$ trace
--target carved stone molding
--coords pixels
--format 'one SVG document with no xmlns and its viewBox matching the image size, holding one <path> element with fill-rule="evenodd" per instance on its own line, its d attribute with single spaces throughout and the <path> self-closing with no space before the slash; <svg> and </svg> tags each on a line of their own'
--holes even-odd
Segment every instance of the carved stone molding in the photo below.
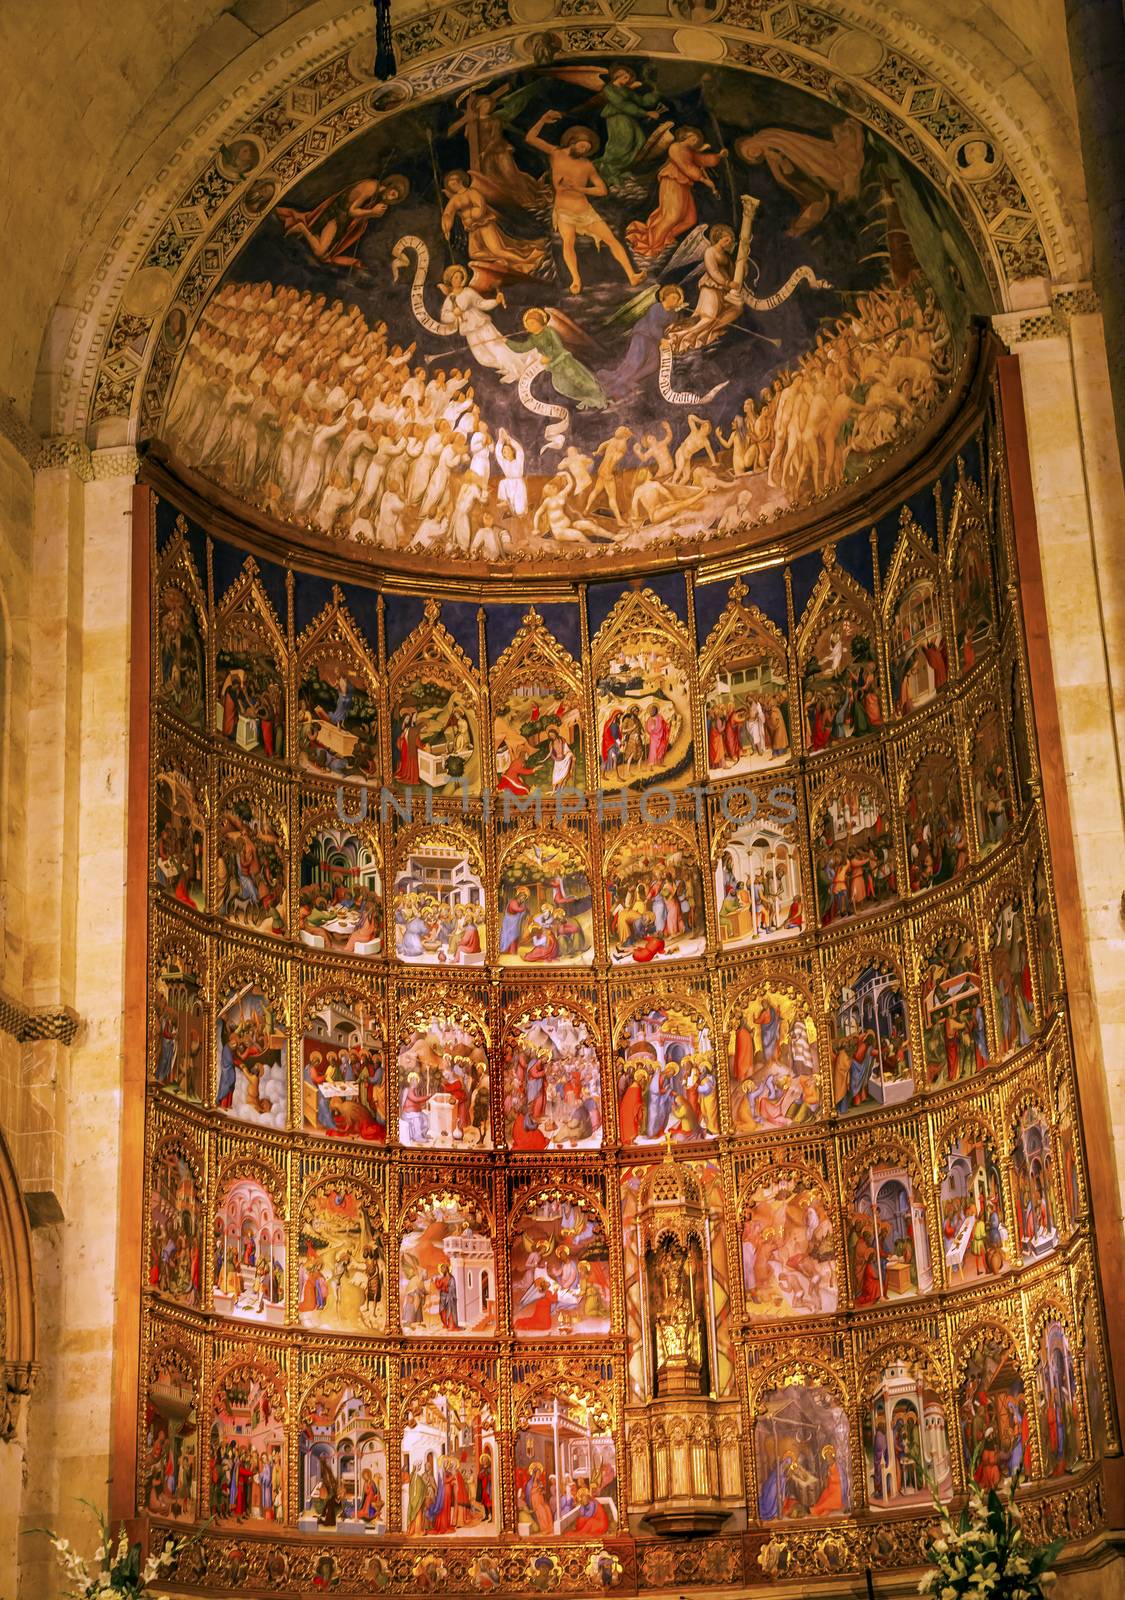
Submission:
<svg viewBox="0 0 1125 1600">
<path fill-rule="evenodd" d="M 1101 309 L 1099 297 L 1091 284 L 1081 283 L 1052 289 L 1049 303 L 993 316 L 992 325 L 1009 350 L 1020 344 L 1068 335 L 1070 319 L 1075 316 L 1099 314 Z"/>
<path fill-rule="evenodd" d="M 0 994 L 0 1031 L 7 1033 L 21 1043 L 36 1040 L 55 1040 L 67 1046 L 73 1043 L 80 1026 L 80 1018 L 70 1007 L 60 1007 L 32 1010 L 18 1002 Z"/>
</svg>

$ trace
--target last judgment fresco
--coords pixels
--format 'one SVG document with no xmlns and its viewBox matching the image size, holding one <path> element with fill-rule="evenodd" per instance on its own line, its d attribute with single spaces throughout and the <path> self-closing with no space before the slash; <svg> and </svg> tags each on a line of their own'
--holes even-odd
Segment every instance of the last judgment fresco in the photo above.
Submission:
<svg viewBox="0 0 1125 1600">
<path fill-rule="evenodd" d="M 168 1586 L 197 1593 L 681 1593 L 918 1565 L 932 1517 L 929 1498 L 1027 1476 L 1025 1518 L 1039 1531 L 1085 1536 L 1099 1520 L 1100 1457 L 1118 1449 L 1022 625 L 1002 418 L 986 381 L 931 471 L 890 476 L 959 384 L 980 278 L 947 204 L 844 111 L 731 69 L 589 58 L 521 72 L 369 122 L 268 211 L 202 312 L 186 350 L 143 530 L 151 563 L 147 1063 L 137 1507 L 153 1528 L 208 1523 Z M 863 504 L 828 533 L 811 522 L 866 477 Z M 509 557 L 522 568 L 459 584 L 456 562 Z M 423 558 L 441 583 L 372 568 L 393 554 Z M 589 570 L 533 574 L 536 561 L 578 556 Z M 743 531 L 778 511 L 769 551 Z M 616 573 L 615 558 L 649 551 L 644 572 Z M 258 512 L 290 525 L 272 545 Z"/>
<path fill-rule="evenodd" d="M 243 503 L 358 552 L 489 563 L 619 556 L 723 540 L 852 485 L 916 436 L 951 392 L 966 352 L 970 311 L 987 307 L 980 271 L 950 207 L 891 147 L 853 118 L 789 87 L 725 69 L 662 61 L 586 59 L 513 75 L 378 120 L 274 206 L 229 269 L 189 339 L 162 432 L 177 460 Z"/>
</svg>

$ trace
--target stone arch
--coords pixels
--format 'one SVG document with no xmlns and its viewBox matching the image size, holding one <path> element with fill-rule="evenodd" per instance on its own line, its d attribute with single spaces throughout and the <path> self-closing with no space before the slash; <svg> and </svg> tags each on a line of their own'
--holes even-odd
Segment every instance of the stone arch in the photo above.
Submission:
<svg viewBox="0 0 1125 1600">
<path fill-rule="evenodd" d="M 38 1324 L 30 1223 L 20 1184 L 6 1139 L 0 1132 L 0 1334 L 2 1338 L 3 1384 L 0 1388 L 0 1443 L 11 1439 L 19 1424 L 20 1400 L 31 1392 L 38 1370 Z"/>
</svg>

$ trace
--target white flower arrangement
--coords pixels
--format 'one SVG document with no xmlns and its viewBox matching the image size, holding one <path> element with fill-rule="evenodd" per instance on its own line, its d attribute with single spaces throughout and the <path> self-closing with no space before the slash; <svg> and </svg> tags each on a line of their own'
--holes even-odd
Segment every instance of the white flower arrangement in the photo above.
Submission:
<svg viewBox="0 0 1125 1600">
<path fill-rule="evenodd" d="M 930 1544 L 928 1553 L 932 1566 L 919 1582 L 918 1591 L 932 1600 L 1045 1600 L 1056 1578 L 1053 1565 L 1065 1541 L 1061 1539 L 1037 1548 L 1024 1543 L 1022 1514 L 1014 1499 L 1020 1476 L 984 1494 L 971 1473 L 969 1498 L 956 1523 L 934 1491 L 934 1503 L 940 1515 L 940 1535 Z"/>
<path fill-rule="evenodd" d="M 200 1534 L 177 1540 L 168 1539 L 160 1552 L 150 1552 L 142 1561 L 142 1545 L 130 1542 L 124 1523 L 120 1525 L 116 1543 L 109 1524 L 98 1509 L 82 1500 L 96 1518 L 100 1534 L 98 1547 L 91 1558 L 85 1558 L 66 1540 L 48 1529 L 28 1530 L 48 1537 L 70 1585 L 63 1592 L 66 1600 L 97 1600 L 101 1597 L 111 1597 L 115 1600 L 168 1600 L 155 1592 L 152 1585 L 172 1568 L 182 1550 L 199 1538 Z"/>
</svg>

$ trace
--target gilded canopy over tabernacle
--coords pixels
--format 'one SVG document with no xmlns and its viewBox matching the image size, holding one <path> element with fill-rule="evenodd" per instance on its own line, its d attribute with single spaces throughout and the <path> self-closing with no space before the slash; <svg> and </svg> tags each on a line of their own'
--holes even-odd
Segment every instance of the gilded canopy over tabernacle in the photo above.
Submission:
<svg viewBox="0 0 1125 1600">
<path fill-rule="evenodd" d="M 895 150 L 845 112 L 785 85 L 726 68 L 703 69 L 682 61 L 586 59 L 516 73 L 373 122 L 269 210 L 225 275 L 188 339 L 161 432 L 174 465 L 264 516 L 386 565 L 629 562 L 745 540 L 755 527 L 807 519 L 887 461 L 910 454 L 956 389 L 968 355 L 970 315 L 989 300 L 976 260 L 949 205 Z"/>
</svg>

